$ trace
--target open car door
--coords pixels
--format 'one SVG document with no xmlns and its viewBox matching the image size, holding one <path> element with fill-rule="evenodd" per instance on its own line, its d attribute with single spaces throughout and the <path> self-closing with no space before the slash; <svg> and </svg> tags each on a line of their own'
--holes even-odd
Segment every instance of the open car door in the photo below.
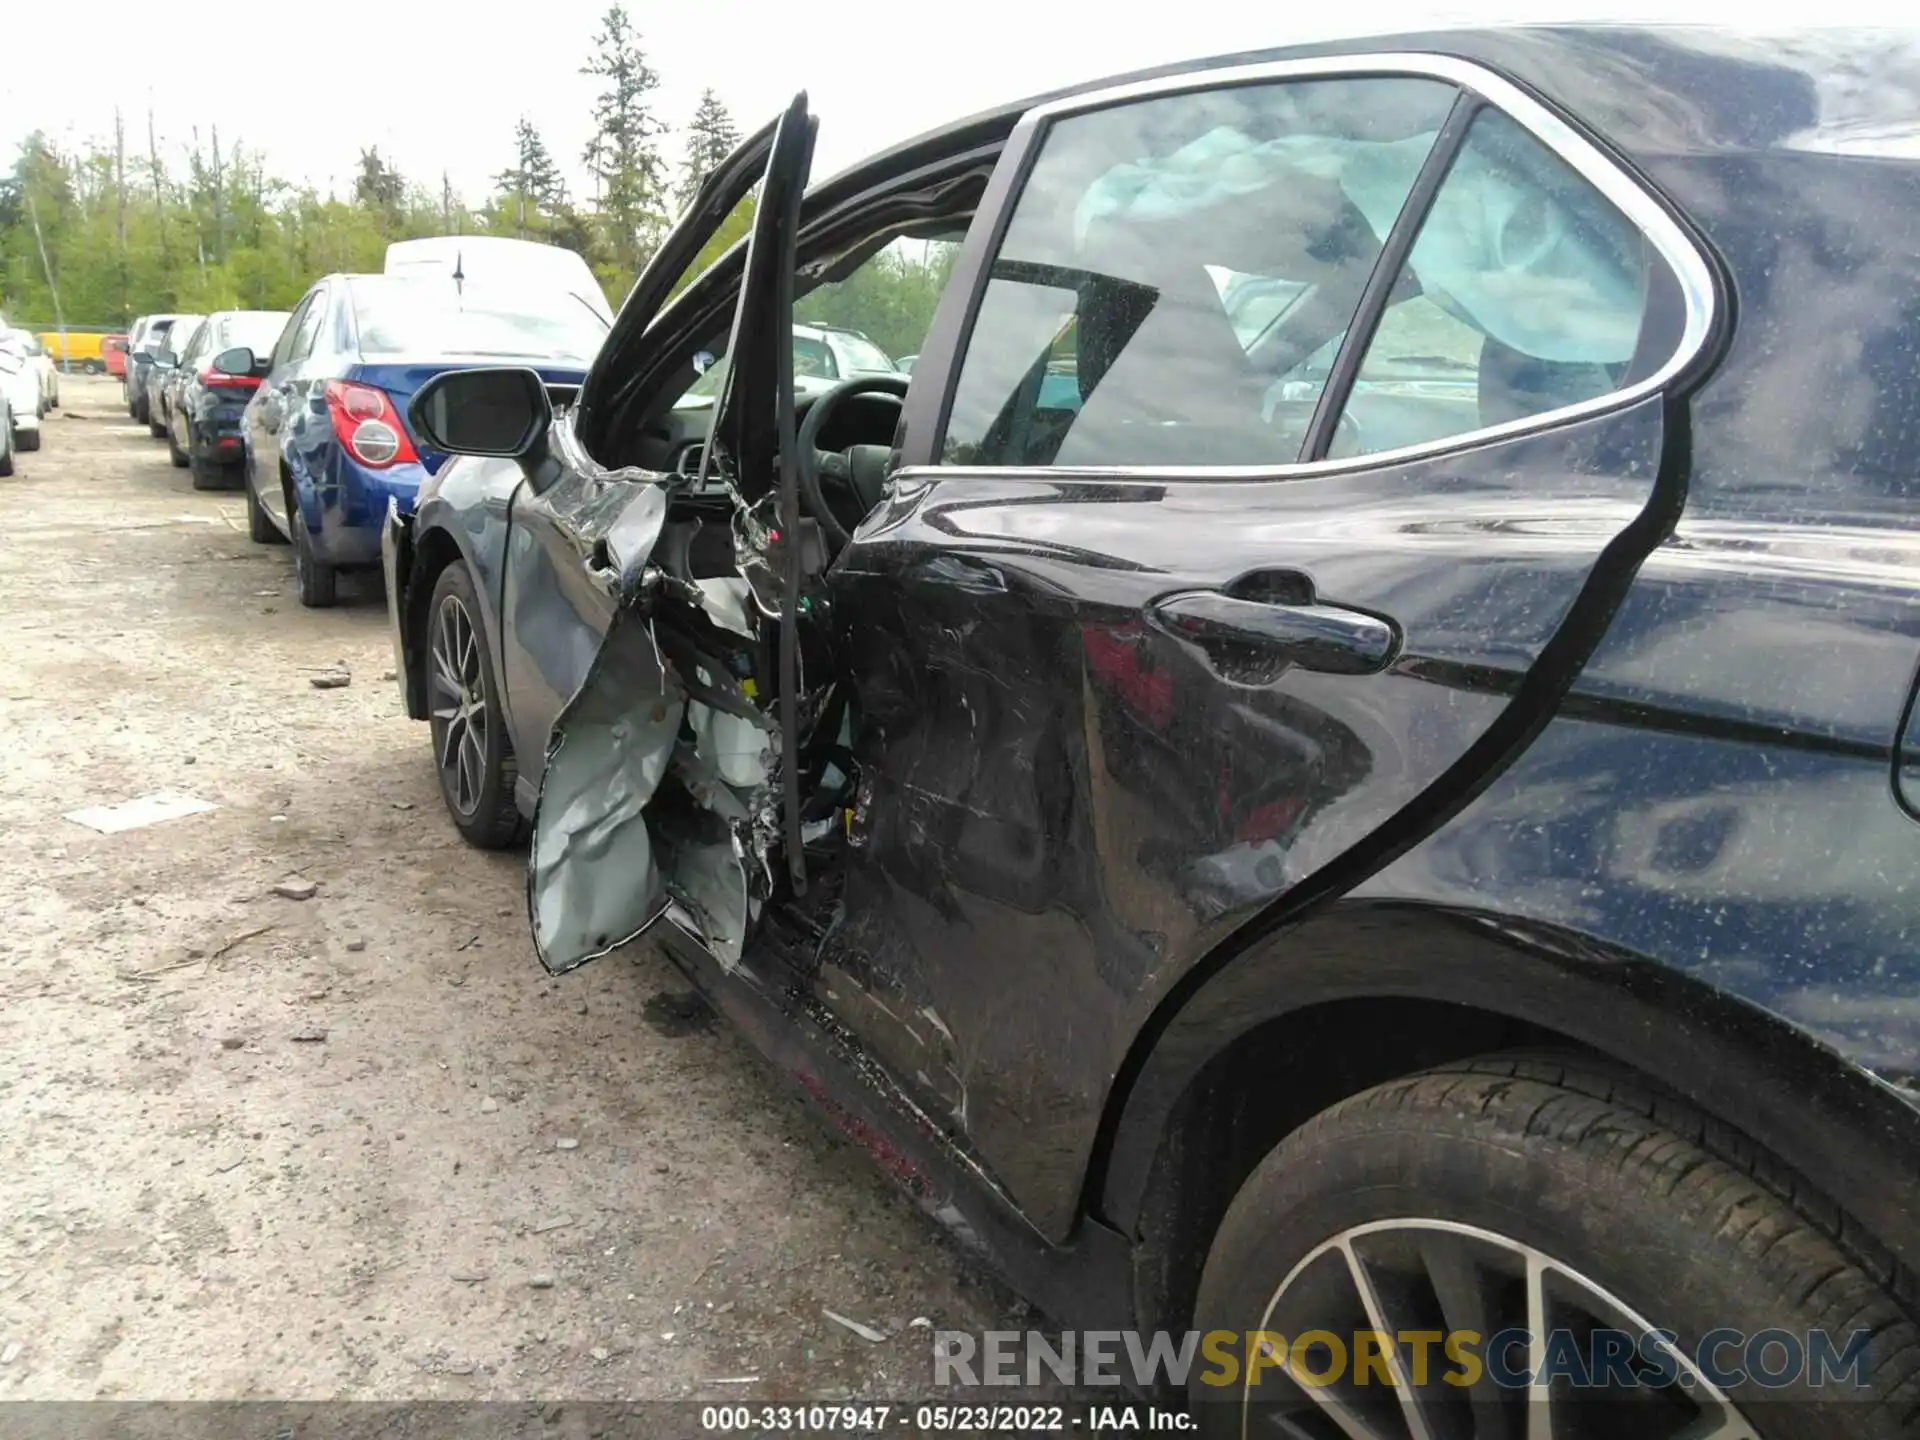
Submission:
<svg viewBox="0 0 1920 1440">
<path fill-rule="evenodd" d="M 529 870 L 529 910 L 538 954 L 550 972 L 561 973 L 633 939 L 665 916 L 731 967 L 771 883 L 790 818 L 782 787 L 791 787 L 796 643 L 789 624 L 806 547 L 796 545 L 797 489 L 791 461 L 794 427 L 790 332 L 799 208 L 811 161 L 814 129 L 803 93 L 774 124 L 727 351 L 727 365 L 697 476 L 625 470 L 591 474 L 582 510 L 618 487 L 632 487 L 580 555 L 580 566 L 613 602 L 606 628 L 584 678 L 552 725 L 539 792 Z M 642 276 L 581 395 L 581 428 L 589 433 L 599 417 L 630 412 L 636 391 L 673 367 L 650 353 L 645 330 L 700 245 Z M 731 560 L 695 567 L 657 561 L 702 537 L 731 537 Z M 745 191 L 694 207 L 719 222 Z M 562 460 L 592 468 L 582 455 Z"/>
</svg>

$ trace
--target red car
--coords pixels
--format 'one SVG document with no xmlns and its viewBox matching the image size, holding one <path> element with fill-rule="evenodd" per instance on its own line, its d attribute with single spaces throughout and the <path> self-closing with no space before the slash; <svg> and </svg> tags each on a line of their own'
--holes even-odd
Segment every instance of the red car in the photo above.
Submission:
<svg viewBox="0 0 1920 1440">
<path fill-rule="evenodd" d="M 124 379 L 127 365 L 128 336 L 124 333 L 104 336 L 101 341 L 101 353 L 104 360 L 106 374 Z"/>
</svg>

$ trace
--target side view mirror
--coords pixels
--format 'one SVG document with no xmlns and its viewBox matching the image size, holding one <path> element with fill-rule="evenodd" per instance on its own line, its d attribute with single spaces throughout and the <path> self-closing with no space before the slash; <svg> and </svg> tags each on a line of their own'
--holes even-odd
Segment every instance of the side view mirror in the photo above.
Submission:
<svg viewBox="0 0 1920 1440">
<path fill-rule="evenodd" d="M 415 436 L 431 448 L 454 454 L 532 460 L 542 454 L 553 416 L 551 400 L 539 373 L 527 368 L 502 367 L 443 372 L 422 384 L 409 405 L 408 418 Z"/>
<path fill-rule="evenodd" d="M 251 348 L 241 346 L 224 350 L 214 357 L 211 363 L 214 372 L 232 376 L 249 377 L 255 375 L 259 362 Z"/>
<path fill-rule="evenodd" d="M 157 368 L 167 369 L 176 367 L 179 359 L 172 351 L 163 349 L 154 354 L 154 363 Z"/>
</svg>

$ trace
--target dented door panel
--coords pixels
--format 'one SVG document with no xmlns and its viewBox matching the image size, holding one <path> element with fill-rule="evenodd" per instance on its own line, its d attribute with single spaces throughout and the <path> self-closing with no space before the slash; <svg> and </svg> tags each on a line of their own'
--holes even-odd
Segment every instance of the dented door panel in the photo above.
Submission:
<svg viewBox="0 0 1920 1440">
<path fill-rule="evenodd" d="M 792 484 L 768 489 L 770 435 L 793 434 L 788 342 L 794 232 L 811 149 L 811 122 L 800 95 L 770 133 L 766 176 L 729 348 L 733 362 L 704 448 L 724 493 L 644 470 L 600 470 L 564 426 L 554 438 L 563 473 L 548 489 L 523 491 L 528 578 L 548 589 L 527 595 L 529 628 L 548 627 L 538 655 L 529 643 L 522 660 L 555 708 L 545 749 L 529 870 L 529 907 L 538 954 L 550 971 L 561 973 L 633 939 L 665 916 L 728 969 L 739 967 L 749 929 L 773 887 L 769 859 L 781 836 L 781 730 L 767 708 L 785 697 L 771 661 L 794 590 L 790 556 L 774 549 L 769 507 L 793 515 Z M 719 564 L 710 545 L 695 559 L 698 536 L 712 526 L 731 542 Z M 733 207 L 723 196 L 702 195 L 714 225 Z"/>
<path fill-rule="evenodd" d="M 564 705 L 582 687 L 617 607 L 612 588 L 593 561 L 609 530 L 636 499 L 658 491 L 657 476 L 610 479 L 592 472 L 591 462 L 577 456 L 544 494 L 523 483 L 512 498 L 503 591 L 503 660 L 507 692 L 512 698 L 515 743 L 522 777 L 538 786 L 552 729 Z M 567 416 L 556 422 L 557 440 L 564 439 Z"/>
<path fill-rule="evenodd" d="M 817 983 L 836 1013 L 1050 1235 L 1065 1234 L 1108 1088 L 1151 1009 L 1201 959 L 1384 829 L 1482 737 L 1566 618 L 1601 555 L 1654 501 L 1664 438 L 1657 400 L 1612 415 L 1460 455 L 1317 478 L 1114 482 L 1065 474 L 910 471 L 829 573 L 844 665 L 860 720 L 851 746 L 860 774 L 838 929 L 822 949 Z M 1399 640 L 1383 674 L 1330 673 L 1226 653 L 1155 617 L 1156 601 L 1279 567 L 1309 576 L 1318 601 L 1389 618 Z"/>
</svg>

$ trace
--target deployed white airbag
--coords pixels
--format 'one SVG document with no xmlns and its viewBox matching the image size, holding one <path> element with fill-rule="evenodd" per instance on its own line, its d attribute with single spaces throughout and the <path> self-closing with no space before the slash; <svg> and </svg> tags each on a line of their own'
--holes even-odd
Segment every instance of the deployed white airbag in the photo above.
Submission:
<svg viewBox="0 0 1920 1440">
<path fill-rule="evenodd" d="M 1455 317 L 1517 351 L 1547 361 L 1613 365 L 1631 359 L 1638 342 L 1645 268 L 1635 229 L 1601 197 L 1513 121 L 1489 111 L 1476 121 L 1423 226 L 1409 263 L 1424 292 Z M 1205 249 L 1206 212 L 1231 200 L 1271 204 L 1279 217 L 1300 203 L 1302 175 L 1335 183 L 1380 239 L 1387 235 L 1435 138 L 1431 133 L 1386 142 L 1306 134 L 1261 141 L 1222 125 L 1164 156 L 1116 165 L 1092 182 L 1074 213 L 1075 245 L 1087 250 L 1104 222 L 1167 222 L 1195 216 L 1196 249 Z M 1248 200 L 1267 190 L 1271 200 Z"/>
</svg>

